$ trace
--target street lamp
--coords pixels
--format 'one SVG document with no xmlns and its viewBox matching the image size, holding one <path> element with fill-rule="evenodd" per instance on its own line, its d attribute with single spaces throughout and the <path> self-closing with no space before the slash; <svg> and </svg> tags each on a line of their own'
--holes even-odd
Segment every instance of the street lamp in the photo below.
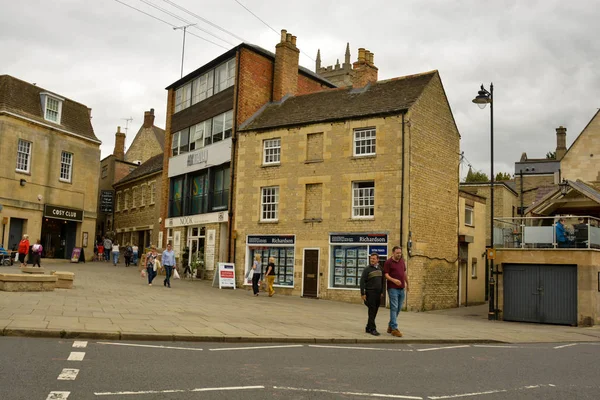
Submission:
<svg viewBox="0 0 600 400">
<path fill-rule="evenodd" d="M 491 240 L 490 245 L 491 253 L 496 254 L 493 252 L 494 246 L 494 146 L 493 135 L 494 131 L 493 118 L 493 83 L 491 83 L 489 91 L 484 88 L 483 83 L 481 86 L 477 96 L 471 101 L 476 104 L 477 104 L 480 109 L 484 109 L 489 102 L 490 106 L 490 111 L 491 115 L 490 122 L 491 144 L 491 151 L 490 190 L 490 236 Z M 488 320 L 498 320 L 498 311 L 495 305 L 495 300 L 497 300 L 498 292 L 494 297 L 494 286 L 496 286 L 496 293 L 499 288 L 495 284 L 494 275 L 497 275 L 497 271 L 494 273 L 494 264 L 493 259 L 488 251 L 488 259 L 490 266 L 488 273 L 490 273 L 489 282 L 490 287 L 489 296 L 489 303 Z"/>
<path fill-rule="evenodd" d="M 568 181 L 563 178 L 562 182 L 558 184 L 560 189 L 561 194 L 564 196 L 568 193 L 570 187 Z"/>
</svg>

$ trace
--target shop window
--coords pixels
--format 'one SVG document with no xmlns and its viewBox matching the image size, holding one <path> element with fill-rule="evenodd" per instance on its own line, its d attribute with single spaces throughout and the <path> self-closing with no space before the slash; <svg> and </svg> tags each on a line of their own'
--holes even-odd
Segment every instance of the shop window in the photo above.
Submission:
<svg viewBox="0 0 600 400">
<path fill-rule="evenodd" d="M 214 179 L 213 183 L 212 202 L 212 210 L 223 210 L 228 208 L 228 200 L 230 180 L 230 167 L 216 169 L 213 174 Z"/>
<path fill-rule="evenodd" d="M 330 263 L 332 270 L 329 276 L 332 276 L 332 287 L 347 288 L 359 288 L 361 275 L 364 269 L 368 264 L 369 255 L 367 246 L 347 246 L 335 245 L 331 247 L 332 258 Z"/>
<path fill-rule="evenodd" d="M 181 178 L 176 178 L 171 181 L 171 195 L 169 211 L 169 216 L 174 217 L 183 216 L 183 177 L 179 177 Z"/>
<path fill-rule="evenodd" d="M 200 175 L 192 176 L 190 180 L 191 187 L 190 194 L 191 194 L 190 201 L 191 214 L 193 215 L 207 212 L 208 196 L 208 189 L 207 174 L 202 174 Z"/>
<path fill-rule="evenodd" d="M 353 209 L 352 214 L 353 218 L 374 218 L 374 212 L 375 186 L 373 181 L 369 181 L 367 182 L 353 182 L 352 187 L 352 199 Z"/>
<path fill-rule="evenodd" d="M 265 165 L 280 164 L 281 146 L 281 139 L 278 138 L 276 139 L 263 140 L 263 164 Z"/>
<path fill-rule="evenodd" d="M 266 272 L 269 257 L 273 257 L 275 266 L 275 285 L 289 287 L 294 287 L 294 246 L 287 246 L 283 247 L 279 246 L 277 247 L 262 247 L 250 248 L 251 255 L 249 267 L 247 265 L 247 270 L 251 268 L 255 255 L 260 255 L 261 257 L 262 272 L 261 279 L 264 279 L 264 275 Z"/>
<path fill-rule="evenodd" d="M 278 221 L 279 190 L 279 186 L 274 186 L 272 187 L 266 187 L 261 189 L 261 221 Z"/>
<path fill-rule="evenodd" d="M 469 226 L 473 226 L 474 224 L 474 217 L 473 219 L 474 212 L 473 208 L 469 206 L 466 206 L 465 209 L 465 225 Z"/>
<path fill-rule="evenodd" d="M 354 131 L 354 156 L 359 156 L 376 155 L 376 129 L 358 129 Z"/>
</svg>

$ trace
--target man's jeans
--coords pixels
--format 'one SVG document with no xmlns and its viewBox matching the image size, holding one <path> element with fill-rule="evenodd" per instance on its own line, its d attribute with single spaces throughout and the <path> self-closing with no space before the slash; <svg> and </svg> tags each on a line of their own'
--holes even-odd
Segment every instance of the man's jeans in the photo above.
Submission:
<svg viewBox="0 0 600 400">
<path fill-rule="evenodd" d="M 109 262 L 108 261 L 110 260 L 110 256 L 111 250 L 110 248 L 106 248 L 104 249 L 105 261 Z"/>
<path fill-rule="evenodd" d="M 397 318 L 403 306 L 404 301 L 405 297 L 405 289 L 388 288 L 388 296 L 390 304 L 390 316 L 389 327 L 393 330 L 398 330 Z"/>
<path fill-rule="evenodd" d="M 164 281 L 164 284 L 169 287 L 170 287 L 170 278 L 173 271 L 173 266 L 169 266 L 165 265 L 164 266 L 166 273 L 166 277 Z"/>
</svg>

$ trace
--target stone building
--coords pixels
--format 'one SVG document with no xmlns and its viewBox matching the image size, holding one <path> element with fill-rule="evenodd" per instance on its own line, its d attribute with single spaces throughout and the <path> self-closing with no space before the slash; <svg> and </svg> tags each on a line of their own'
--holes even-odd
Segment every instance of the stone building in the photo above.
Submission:
<svg viewBox="0 0 600 400">
<path fill-rule="evenodd" d="M 155 118 L 154 109 L 144 112 L 144 122 L 134 137 L 129 149 L 125 150 L 126 135 L 118 126 L 115 136 L 115 145 L 113 153 L 102 160 L 99 179 L 99 194 L 97 236 L 101 236 L 109 233 L 109 237 L 114 235 L 113 212 L 116 199 L 113 185 L 134 171 L 137 166 L 144 163 L 155 155 L 164 153 L 164 130 L 154 125 Z"/>
<path fill-rule="evenodd" d="M 163 163 L 163 153 L 152 157 L 114 185 L 116 196 L 114 220 L 115 238 L 122 247 L 128 243 L 144 248 L 159 242 L 160 204 L 161 178 Z"/>
<path fill-rule="evenodd" d="M 11 249 L 17 246 L 23 234 L 28 233 L 32 245 L 39 238 L 44 248 L 43 257 L 58 258 L 70 258 L 74 247 L 83 247 L 85 256 L 90 259 L 93 255 L 93 237 L 95 232 L 98 185 L 97 175 L 100 159 L 100 142 L 95 135 L 90 118 L 91 110 L 84 105 L 58 94 L 8 75 L 0 75 L 0 188 L 0 218 L 2 222 L 1 243 Z"/>
<path fill-rule="evenodd" d="M 350 62 L 351 56 L 349 46 L 347 43 L 345 54 L 344 63 L 340 64 L 338 59 L 335 65 L 324 67 L 321 66 L 321 54 L 319 49 L 317 53 L 316 62 L 315 73 L 333 83 L 339 87 L 346 87 L 350 86 L 359 87 L 365 86 L 369 82 L 373 82 L 377 81 L 378 73 L 378 69 L 374 64 L 374 54 L 363 48 L 359 48 L 358 53 L 358 59 L 353 63 Z"/>
<path fill-rule="evenodd" d="M 561 175 L 561 179 L 565 179 L 574 180 L 578 179 L 589 182 L 600 181 L 600 145 L 600 112 L 598 110 L 560 160 Z"/>
<path fill-rule="evenodd" d="M 235 248 L 238 284 L 246 284 L 244 277 L 255 254 L 261 254 L 264 264 L 270 255 L 276 259 L 276 291 L 281 294 L 360 302 L 359 280 L 362 269 L 367 265 L 369 253 L 377 252 L 384 261 L 391 253 L 393 246 L 399 245 L 404 249 L 410 285 L 407 301 L 408 310 L 423 310 L 456 307 L 458 302 L 457 272 L 459 220 L 459 134 L 438 71 L 370 83 L 362 87 L 346 88 L 288 97 L 280 101 L 276 98 L 242 126 L 239 132 L 234 202 L 236 239 Z"/>
<path fill-rule="evenodd" d="M 277 45 L 275 54 L 256 46 L 244 43 L 230 50 L 167 87 L 168 92 L 166 120 L 165 153 L 163 167 L 161 201 L 164 241 L 159 241 L 159 247 L 171 240 L 177 255 L 187 246 L 190 250 L 190 260 L 195 257 L 204 262 L 208 278 L 212 277 L 212 272 L 219 261 L 228 261 L 232 255 L 228 239 L 233 236 L 230 223 L 234 216 L 230 206 L 231 176 L 235 176 L 237 167 L 230 161 L 237 150 L 237 126 L 250 117 L 268 102 L 281 100 L 287 94 L 310 93 L 336 86 L 299 65 L 299 51 L 296 45 L 296 37 L 282 30 L 281 42 Z"/>
</svg>

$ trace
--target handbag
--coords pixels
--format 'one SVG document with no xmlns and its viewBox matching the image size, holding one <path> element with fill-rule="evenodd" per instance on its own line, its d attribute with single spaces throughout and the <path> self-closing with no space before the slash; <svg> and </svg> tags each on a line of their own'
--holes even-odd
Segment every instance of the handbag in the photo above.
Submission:
<svg viewBox="0 0 600 400">
<path fill-rule="evenodd" d="M 143 268 L 141 271 L 141 277 L 144 278 L 146 277 L 146 272 Z"/>
<path fill-rule="evenodd" d="M 173 271 L 173 275 L 174 279 L 180 279 L 180 276 L 177 270 L 175 268 Z"/>
</svg>

